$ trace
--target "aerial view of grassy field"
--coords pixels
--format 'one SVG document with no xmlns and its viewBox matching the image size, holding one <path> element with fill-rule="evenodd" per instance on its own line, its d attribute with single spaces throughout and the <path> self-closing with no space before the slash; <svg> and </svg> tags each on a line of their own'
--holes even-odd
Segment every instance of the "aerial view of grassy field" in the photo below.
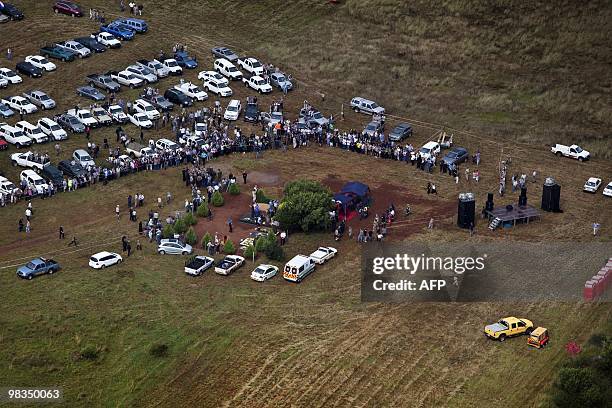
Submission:
<svg viewBox="0 0 612 408">
<path fill-rule="evenodd" d="M 58 103 L 52 110 L 2 118 L 10 126 L 24 119 L 33 123 L 94 102 L 75 93 L 89 74 L 120 71 L 139 60 L 171 55 L 179 43 L 199 66 L 150 85 L 162 93 L 180 83 L 203 84 L 197 73 L 213 69 L 212 47 L 226 46 L 241 57 L 254 57 L 291 75 L 292 90 L 259 94 L 239 81 L 229 81 L 232 97 L 210 96 L 185 109 L 175 106 L 168 116 L 173 120 L 220 101 L 223 111 L 232 98 L 243 103 L 238 121 L 222 119 L 198 136 L 198 152 L 210 153 L 204 165 L 190 163 L 183 142 L 180 164 L 139 171 L 46 197 L 23 197 L 0 208 L 0 406 L 39 406 L 43 401 L 16 397 L 15 389 L 61 389 L 60 406 L 259 407 L 588 407 L 611 407 L 612 325 L 609 284 L 612 275 L 612 199 L 603 189 L 612 181 L 612 69 L 612 5 L 605 1 L 534 2 L 466 0 L 424 1 L 374 0 L 140 1 L 142 15 L 133 16 L 126 1 L 77 1 L 84 15 L 76 18 L 54 10 L 56 1 L 13 0 L 26 17 L 0 24 L 0 68 L 12 68 L 44 46 L 100 32 L 101 23 L 90 17 L 94 10 L 107 21 L 133 17 L 145 20 L 149 29 L 114 49 L 69 62 L 51 59 L 57 69 L 0 89 L 0 100 L 40 88 Z M 546 253 L 532 264 L 551 259 L 540 280 L 523 281 L 524 253 L 511 253 L 507 260 L 516 273 L 516 288 L 530 286 L 539 297 L 468 301 L 366 301 L 363 279 L 370 251 L 428 245 L 433 249 L 465 244 L 477 249 L 491 245 L 511 251 L 519 246 L 574 245 L 571 250 Z M 166 218 L 184 219 L 199 188 L 213 215 L 195 214 L 190 233 L 173 228 L 184 242 L 193 232 L 193 255 L 213 257 L 216 264 L 231 253 L 244 257 L 244 264 L 226 277 L 209 268 L 199 277 L 183 273 L 190 256 L 159 254 L 157 240 L 138 229 L 156 212 L 166 228 Z M 239 139 L 234 130 L 264 138 L 265 125 L 243 121 L 248 97 L 254 96 L 262 112 L 282 99 L 284 120 L 295 124 L 306 100 L 334 124 L 312 127 L 310 136 L 282 137 L 268 148 L 240 149 L 213 158 L 208 146 Z M 68 133 L 68 139 L 19 149 L 0 131 L 8 149 L 0 151 L 0 175 L 19 187 L 22 170 L 11 155 L 30 151 L 46 154 L 55 166 L 92 142 L 101 148 L 95 165 L 110 167 L 108 156 L 126 147 L 116 139 L 117 123 L 85 133 Z M 281 205 L 266 227 L 279 233 L 268 250 L 223 248 L 212 255 L 205 236 L 224 236 L 236 246 L 256 228 L 239 220 L 249 214 L 254 189 Z M 421 170 L 413 163 L 376 153 L 377 146 L 390 146 L 389 134 L 399 123 L 410 123 L 413 134 L 393 144 L 393 149 L 419 148 L 442 133 L 453 134 L 452 146 L 443 146 L 431 172 Z M 383 137 L 365 154 L 337 146 L 331 134 L 359 133 L 374 117 L 351 110 L 352 97 L 370 98 L 385 108 Z M 529 207 L 539 212 L 535 220 L 491 229 L 481 213 L 491 192 L 497 208 L 518 204 L 521 188 L 512 189 L 511 176 L 524 174 Z M 354 180 L 369 186 L 366 218 L 353 214 L 339 232 L 328 213 L 333 195 Z M 236 176 L 236 192 L 220 191 L 225 203 L 216 206 L 199 183 L 193 190 L 184 174 L 197 168 Z M 298 284 L 287 280 L 285 265 L 297 254 L 311 255 L 318 247 L 332 247 L 338 252 Z M 604 273 L 596 296 L 588 297 L 582 286 L 574 288 L 579 298 L 558 296 L 554 281 L 587 281 L 601 269 Z M 38 257 L 54 259 L 62 267 L 55 273 L 21 280 L 15 270 Z M 522 333 L 484 336 L 484 327 L 511 315 L 534 324 Z M 456 178 L 439 169 L 442 157 L 458 145 L 470 152 Z M 559 213 L 541 210 L 545 177 L 552 177 L 561 188 Z M 459 193 L 474 193 L 475 219 L 469 228 L 457 226 Z M 395 211 L 379 241 L 357 242 L 358 231 L 370 229 L 393 206 Z M 177 130 L 170 124 L 143 130 L 143 144 L 163 138 L 178 142 Z M 591 154 L 585 161 L 551 153 L 554 144 L 579 145 Z M 90 268 L 90 257 L 103 250 L 122 255 L 120 263 L 100 269 Z M 542 349 L 527 346 L 532 328 L 545 327 L 551 340 Z M 279 274 L 262 283 L 251 279 L 251 272 L 261 264 L 276 266 Z M 114 99 L 134 102 L 145 88 L 123 86 Z M 128 220 L 128 196 L 144 194 L 144 205 L 136 207 L 137 221 Z M 141 130 L 129 122 L 120 127 L 138 142 Z M 601 180 L 593 195 L 582 190 L 591 176 Z M 130 240 L 131 252 L 122 250 L 122 236 Z M 500 168 L 508 182 L 500 195 Z"/>
</svg>

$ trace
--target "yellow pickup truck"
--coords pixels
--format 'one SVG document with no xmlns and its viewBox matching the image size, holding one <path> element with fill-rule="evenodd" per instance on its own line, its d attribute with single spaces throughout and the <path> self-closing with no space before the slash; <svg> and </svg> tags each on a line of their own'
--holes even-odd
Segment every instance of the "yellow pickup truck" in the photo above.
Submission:
<svg viewBox="0 0 612 408">
<path fill-rule="evenodd" d="M 527 319 L 512 317 L 507 317 L 500 320 L 496 323 L 485 326 L 484 331 L 485 335 L 489 338 L 503 342 L 508 337 L 516 336 L 524 334 L 530 334 L 533 329 L 533 322 Z"/>
</svg>

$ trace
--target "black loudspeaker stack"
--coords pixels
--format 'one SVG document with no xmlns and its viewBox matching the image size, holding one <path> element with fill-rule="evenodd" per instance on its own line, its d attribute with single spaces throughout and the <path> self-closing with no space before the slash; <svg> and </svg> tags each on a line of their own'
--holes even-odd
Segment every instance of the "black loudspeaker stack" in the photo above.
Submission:
<svg viewBox="0 0 612 408">
<path fill-rule="evenodd" d="M 561 188 L 552 177 L 548 177 L 545 181 L 543 186 L 542 201 L 541 206 L 542 210 L 550 212 L 561 212 L 560 205 L 560 190 Z"/>
<path fill-rule="evenodd" d="M 493 198 L 494 197 L 493 193 L 488 193 L 487 198 L 487 200 L 485 206 L 485 210 L 487 211 L 491 211 L 494 209 L 494 205 Z"/>
<path fill-rule="evenodd" d="M 458 214 L 457 223 L 460 228 L 468 228 L 472 225 L 475 225 L 475 198 L 473 193 L 462 193 L 459 195 L 458 206 Z"/>
<path fill-rule="evenodd" d="M 527 205 L 527 190 L 524 186 L 522 189 L 521 187 L 521 193 L 519 197 L 518 205 L 519 207 L 523 207 Z"/>
</svg>

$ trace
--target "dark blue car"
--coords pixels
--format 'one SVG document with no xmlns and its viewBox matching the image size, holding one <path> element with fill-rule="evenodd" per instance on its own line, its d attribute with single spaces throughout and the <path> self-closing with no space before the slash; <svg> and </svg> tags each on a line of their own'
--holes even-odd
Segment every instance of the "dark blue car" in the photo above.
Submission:
<svg viewBox="0 0 612 408">
<path fill-rule="evenodd" d="M 196 68 L 198 65 L 197 61 L 190 56 L 187 52 L 183 51 L 179 51 L 175 53 L 174 58 L 177 62 L 179 66 L 184 67 L 182 68 L 192 69 Z"/>
<path fill-rule="evenodd" d="M 110 24 L 101 26 L 99 31 L 109 33 L 120 39 L 125 40 L 129 40 L 133 39 L 135 34 L 133 30 L 130 29 L 126 26 L 120 23 L 115 22 Z"/>
<path fill-rule="evenodd" d="M 78 88 L 77 89 L 77 95 L 78 95 L 91 99 L 95 101 L 101 101 L 105 100 L 106 96 L 95 88 L 90 86 L 83 86 Z"/>
<path fill-rule="evenodd" d="M 457 165 L 467 160 L 468 158 L 468 152 L 465 148 L 461 147 L 454 147 L 450 152 L 446 154 L 442 160 L 448 165 L 454 164 Z"/>
</svg>

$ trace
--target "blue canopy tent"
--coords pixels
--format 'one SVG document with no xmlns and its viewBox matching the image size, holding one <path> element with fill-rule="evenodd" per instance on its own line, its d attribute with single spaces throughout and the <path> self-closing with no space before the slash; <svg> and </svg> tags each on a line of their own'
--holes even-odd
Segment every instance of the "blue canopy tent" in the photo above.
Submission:
<svg viewBox="0 0 612 408">
<path fill-rule="evenodd" d="M 348 182 L 341 188 L 340 194 L 353 195 L 359 198 L 359 201 L 366 201 L 369 197 L 370 193 L 370 189 L 366 184 L 359 182 Z"/>
<path fill-rule="evenodd" d="M 368 186 L 359 182 L 349 182 L 344 185 L 339 193 L 334 194 L 334 201 L 336 202 L 339 213 L 340 219 L 349 219 L 355 216 L 357 206 L 362 203 L 368 204 L 370 191 Z"/>
</svg>

